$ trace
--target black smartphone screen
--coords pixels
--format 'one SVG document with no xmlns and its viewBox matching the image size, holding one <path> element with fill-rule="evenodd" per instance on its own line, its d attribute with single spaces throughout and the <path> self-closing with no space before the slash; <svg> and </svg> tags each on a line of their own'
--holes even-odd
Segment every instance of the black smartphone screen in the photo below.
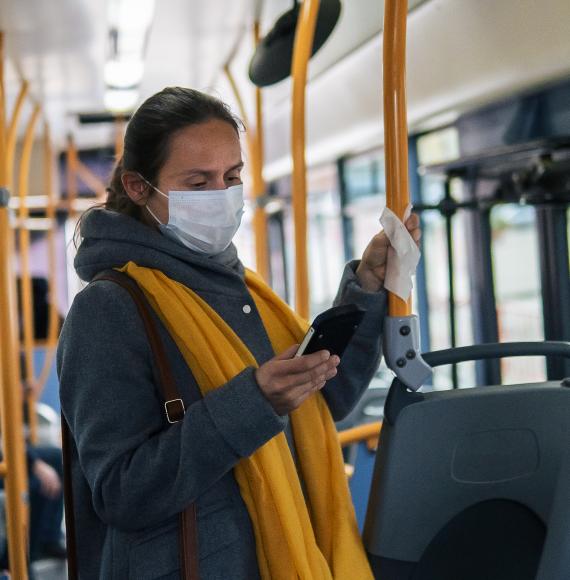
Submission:
<svg viewBox="0 0 570 580">
<path fill-rule="evenodd" d="M 303 354 L 309 354 L 322 350 L 327 350 L 333 355 L 341 356 L 351 340 L 354 333 L 360 324 L 365 313 L 364 310 L 353 304 L 330 308 L 316 317 L 298 350 L 295 356 L 300 356 Z"/>
</svg>

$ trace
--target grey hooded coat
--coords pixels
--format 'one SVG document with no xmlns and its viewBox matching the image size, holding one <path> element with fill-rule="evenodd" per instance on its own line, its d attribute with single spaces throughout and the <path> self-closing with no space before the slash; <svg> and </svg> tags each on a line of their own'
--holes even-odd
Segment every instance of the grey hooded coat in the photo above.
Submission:
<svg viewBox="0 0 570 580">
<path fill-rule="evenodd" d="M 170 425 L 166 420 L 150 348 L 135 305 L 125 290 L 111 282 L 99 281 L 89 285 L 76 296 L 63 329 L 58 350 L 61 406 L 72 433 L 72 473 L 80 580 L 163 580 L 180 578 L 177 531 L 178 515 L 189 503 L 197 501 L 200 572 L 201 580 L 254 580 L 259 577 L 252 525 L 233 473 L 234 465 L 287 427 L 288 418 L 277 415 L 257 385 L 252 368 L 248 368 L 215 391 L 201 398 L 197 384 L 174 342 L 156 317 L 178 388 L 188 409 L 182 422 Z M 88 282 L 101 270 L 122 266 L 128 261 L 159 270 L 198 293 L 234 329 L 261 365 L 274 356 L 271 344 L 243 278 L 243 270 L 237 258 L 226 265 L 194 253 L 130 217 L 98 209 L 87 215 L 82 226 L 83 240 L 74 263 L 79 276 Z M 379 362 L 386 293 L 365 293 L 357 284 L 354 261 L 346 267 L 335 303 L 356 303 L 368 311 L 342 360 L 338 374 L 322 390 L 335 420 L 341 419 L 351 410 L 367 386 Z"/>
</svg>

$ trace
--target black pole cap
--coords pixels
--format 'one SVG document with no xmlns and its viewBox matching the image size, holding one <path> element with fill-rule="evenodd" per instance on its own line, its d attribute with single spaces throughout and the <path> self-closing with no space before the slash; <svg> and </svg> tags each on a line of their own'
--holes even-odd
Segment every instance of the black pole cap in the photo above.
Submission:
<svg viewBox="0 0 570 580">
<path fill-rule="evenodd" d="M 296 27 L 301 7 L 296 1 L 295 6 L 280 16 L 272 29 L 259 43 L 251 60 L 249 70 L 249 77 L 254 84 L 260 87 L 269 86 L 287 78 L 291 73 L 293 50 Z M 312 56 L 321 48 L 332 32 L 339 18 L 341 10 L 340 0 L 321 0 L 316 24 L 312 52 Z"/>
</svg>

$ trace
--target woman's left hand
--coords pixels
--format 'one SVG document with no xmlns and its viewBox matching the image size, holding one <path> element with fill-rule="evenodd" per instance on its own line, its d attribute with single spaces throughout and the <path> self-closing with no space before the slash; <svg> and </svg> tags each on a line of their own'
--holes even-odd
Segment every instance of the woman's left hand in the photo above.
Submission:
<svg viewBox="0 0 570 580">
<path fill-rule="evenodd" d="M 374 236 L 363 253 L 362 259 L 356 271 L 356 275 L 362 288 L 368 292 L 376 292 L 383 288 L 386 271 L 386 264 L 388 249 L 390 243 L 384 231 Z M 421 237 L 421 233 L 419 217 L 413 213 L 405 222 L 406 227 L 414 240 L 418 245 Z"/>
</svg>

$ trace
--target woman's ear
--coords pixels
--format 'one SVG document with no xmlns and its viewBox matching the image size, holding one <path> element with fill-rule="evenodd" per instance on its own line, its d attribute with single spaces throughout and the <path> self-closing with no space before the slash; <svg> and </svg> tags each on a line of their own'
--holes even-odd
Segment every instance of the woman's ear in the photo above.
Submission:
<svg viewBox="0 0 570 580">
<path fill-rule="evenodd" d="M 133 203 L 140 206 L 145 206 L 150 194 L 150 187 L 135 171 L 127 171 L 122 174 L 121 179 L 125 191 Z"/>
</svg>

